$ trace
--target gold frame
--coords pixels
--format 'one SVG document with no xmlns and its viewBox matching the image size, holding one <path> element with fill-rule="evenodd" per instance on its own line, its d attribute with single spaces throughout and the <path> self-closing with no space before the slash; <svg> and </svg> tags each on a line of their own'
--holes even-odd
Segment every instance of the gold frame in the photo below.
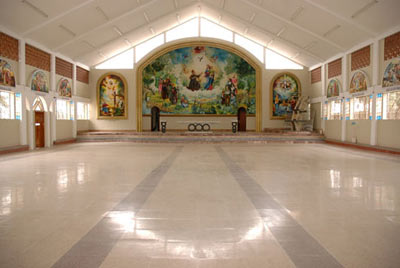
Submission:
<svg viewBox="0 0 400 268">
<path fill-rule="evenodd" d="M 104 74 L 98 79 L 96 88 L 96 92 L 97 102 L 96 109 L 97 119 L 101 119 L 118 120 L 124 120 L 128 119 L 128 86 L 127 82 L 125 78 L 122 74 L 115 72 L 107 72 Z M 100 101 L 100 97 L 99 90 L 100 82 L 108 75 L 115 75 L 119 77 L 123 81 L 124 85 L 124 89 L 125 109 L 125 115 L 123 116 L 118 117 L 110 116 L 111 117 L 104 116 L 100 116 L 99 107 Z"/>
<path fill-rule="evenodd" d="M 298 93 L 299 91 L 298 97 L 300 97 L 302 93 L 302 90 L 300 81 L 296 75 L 290 72 L 281 72 L 277 74 L 271 79 L 270 86 L 270 119 L 273 120 L 283 120 L 287 117 L 277 116 L 273 116 L 273 85 L 276 79 L 281 76 L 284 75 L 288 75 L 293 77 L 296 81 L 298 85 Z"/>
<path fill-rule="evenodd" d="M 188 41 L 177 44 L 174 44 L 166 47 L 156 52 L 149 57 L 143 62 L 140 65 L 137 69 L 136 77 L 137 91 L 136 113 L 137 121 L 137 131 L 142 133 L 142 118 L 151 115 L 142 115 L 142 73 L 144 68 L 153 61 L 164 54 L 177 49 L 185 47 L 194 46 L 209 46 L 218 48 L 226 50 L 237 55 L 241 57 L 245 60 L 255 69 L 256 73 L 256 115 L 246 115 L 249 117 L 256 117 L 256 131 L 260 132 L 262 128 L 261 124 L 262 122 L 262 110 L 261 73 L 262 71 L 259 65 L 252 59 L 243 52 L 236 48 L 227 44 L 223 44 L 215 42 L 209 41 Z M 162 116 L 177 117 L 237 117 L 237 115 L 214 115 L 210 114 L 204 115 L 197 114 L 193 115 L 187 114 L 182 115 L 164 115 Z"/>
</svg>

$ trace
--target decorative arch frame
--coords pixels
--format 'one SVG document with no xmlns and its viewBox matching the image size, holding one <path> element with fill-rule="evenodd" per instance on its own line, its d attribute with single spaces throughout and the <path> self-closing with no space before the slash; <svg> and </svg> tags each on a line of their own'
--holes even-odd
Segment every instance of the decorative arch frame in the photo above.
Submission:
<svg viewBox="0 0 400 268">
<path fill-rule="evenodd" d="M 233 44 L 222 42 L 210 41 L 190 41 L 175 43 L 168 46 L 164 46 L 157 50 L 155 50 L 142 60 L 136 72 L 136 80 L 137 90 L 136 94 L 137 100 L 136 105 L 137 131 L 142 133 L 142 120 L 143 116 L 142 111 L 142 102 L 143 98 L 142 89 L 142 76 L 144 68 L 153 61 L 164 54 L 176 49 L 193 46 L 209 46 L 219 48 L 235 54 L 242 58 L 254 68 L 256 72 L 256 115 L 255 113 L 256 121 L 256 131 L 259 132 L 262 130 L 262 103 L 261 80 L 262 70 L 256 60 L 251 58 L 254 56 L 249 56 L 250 52 L 244 52 Z M 179 117 L 186 117 L 184 116 L 193 117 L 235 117 L 238 115 L 234 115 L 194 114 L 188 115 L 179 115 Z M 168 116 L 167 114 L 162 116 Z"/>
<path fill-rule="evenodd" d="M 296 82 L 298 86 L 298 92 L 297 97 L 300 98 L 302 91 L 301 84 L 299 78 L 294 74 L 290 72 L 281 72 L 277 74 L 271 79 L 270 86 L 270 119 L 273 120 L 283 120 L 287 117 L 281 116 L 273 116 L 273 102 L 274 84 L 277 79 L 282 76 L 285 75 L 291 76 Z"/>
<path fill-rule="evenodd" d="M 44 103 L 46 102 L 42 99 L 42 97 L 40 96 L 38 96 L 34 99 L 32 107 L 32 111 L 40 111 L 44 112 L 47 111 L 47 108 Z M 39 107 L 39 110 L 36 109 Z"/>
</svg>

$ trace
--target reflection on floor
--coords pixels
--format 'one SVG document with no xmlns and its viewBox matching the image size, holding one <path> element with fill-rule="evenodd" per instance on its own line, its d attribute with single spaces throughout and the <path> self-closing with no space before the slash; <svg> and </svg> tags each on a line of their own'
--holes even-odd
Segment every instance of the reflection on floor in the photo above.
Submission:
<svg viewBox="0 0 400 268">
<path fill-rule="evenodd" d="M 186 144 L 82 143 L 40 151 L 0 156 L 0 267 L 245 267 L 400 267 L 400 161 L 398 156 L 362 152 L 321 144 L 218 144 Z"/>
</svg>

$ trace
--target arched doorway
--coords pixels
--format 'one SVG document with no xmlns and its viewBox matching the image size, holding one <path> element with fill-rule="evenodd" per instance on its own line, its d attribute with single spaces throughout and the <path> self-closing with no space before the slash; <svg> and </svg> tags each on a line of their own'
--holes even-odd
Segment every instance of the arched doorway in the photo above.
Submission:
<svg viewBox="0 0 400 268">
<path fill-rule="evenodd" d="M 246 132 L 246 109 L 243 107 L 242 107 L 238 109 L 238 131 Z"/>
<path fill-rule="evenodd" d="M 42 102 L 40 98 L 36 98 L 36 99 L 33 106 L 34 115 L 35 135 L 35 144 L 36 148 L 41 148 L 45 146 L 45 122 L 44 107 Z"/>
<path fill-rule="evenodd" d="M 152 107 L 151 112 L 151 131 L 160 131 L 160 109 L 157 107 Z"/>
</svg>

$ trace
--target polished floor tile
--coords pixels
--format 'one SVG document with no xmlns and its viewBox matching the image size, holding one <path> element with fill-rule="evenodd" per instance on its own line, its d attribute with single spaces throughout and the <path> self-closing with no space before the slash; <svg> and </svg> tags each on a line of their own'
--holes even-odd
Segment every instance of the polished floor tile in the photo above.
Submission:
<svg viewBox="0 0 400 268">
<path fill-rule="evenodd" d="M 49 149 L 0 157 L 0 267 L 229 267 L 400 267 L 400 158 L 381 154 L 373 154 L 325 145 L 285 144 L 237 145 L 186 144 L 182 145 L 162 144 L 91 143 L 61 146 Z"/>
</svg>

